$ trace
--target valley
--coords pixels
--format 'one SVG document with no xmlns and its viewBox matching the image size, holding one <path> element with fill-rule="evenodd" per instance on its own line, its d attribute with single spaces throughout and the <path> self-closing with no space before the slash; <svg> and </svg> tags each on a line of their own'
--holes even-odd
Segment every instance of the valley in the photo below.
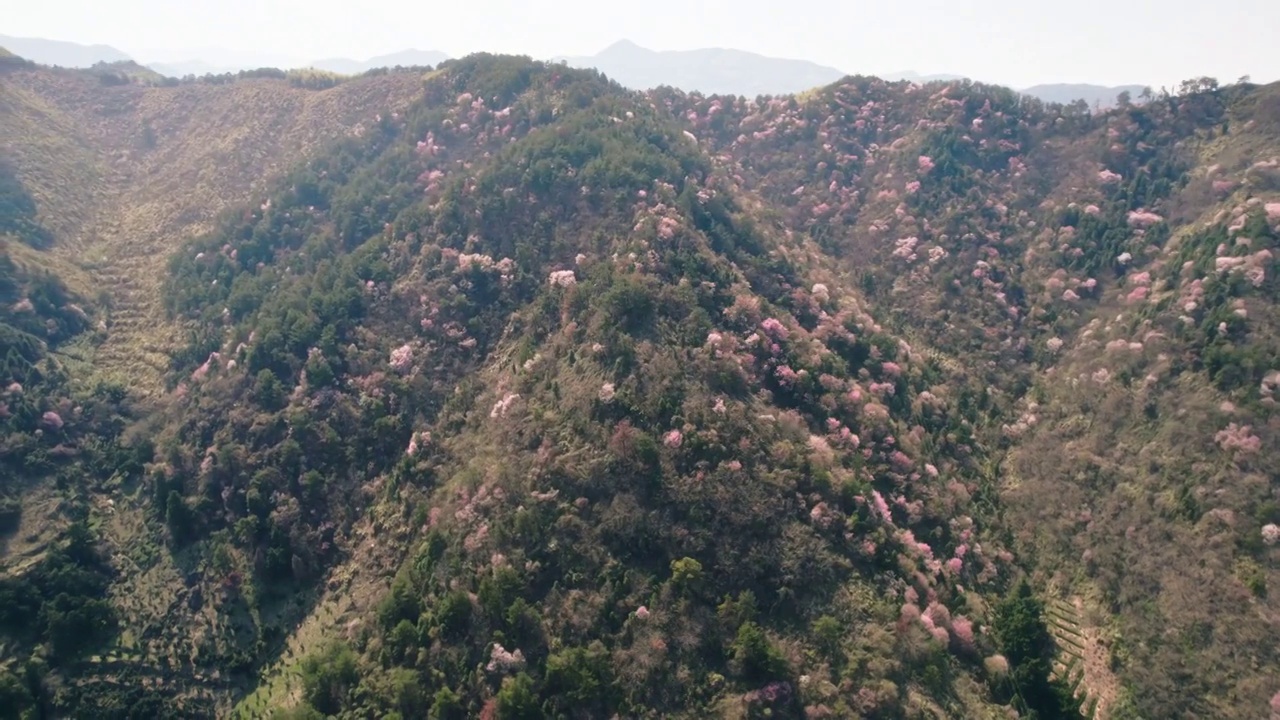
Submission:
<svg viewBox="0 0 1280 720">
<path fill-rule="evenodd" d="M 854 75 L 797 96 L 740 97 L 626 89 L 597 72 L 479 53 L 439 65 L 338 78 L 287 74 L 149 85 L 0 58 L 0 236 L 0 474 L 0 700 L 19 717 L 938 717 L 1257 718 L 1275 703 L 1280 631 L 1279 463 L 1280 86 L 1188 81 L 1175 93 L 1097 113 L 959 79 L 920 84 Z"/>
</svg>

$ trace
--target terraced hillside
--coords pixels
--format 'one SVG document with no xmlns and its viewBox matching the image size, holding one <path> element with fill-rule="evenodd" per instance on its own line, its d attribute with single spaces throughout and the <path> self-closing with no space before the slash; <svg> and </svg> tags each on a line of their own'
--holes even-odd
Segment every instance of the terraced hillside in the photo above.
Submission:
<svg viewBox="0 0 1280 720">
<path fill-rule="evenodd" d="M 310 155 L 318 146 L 375 122 L 378 113 L 400 110 L 415 97 L 421 83 L 420 73 L 407 72 L 360 78 L 323 91 L 309 90 L 279 79 L 246 79 L 224 84 L 194 83 L 176 87 L 106 84 L 89 72 L 34 67 L 8 70 L 0 87 L 0 124 L 6 135 L 5 156 L 30 191 L 56 243 L 52 251 L 88 270 L 95 288 L 107 293 L 105 318 L 109 331 L 94 357 L 94 369 L 150 398 L 161 392 L 169 354 L 180 340 L 180 332 L 167 321 L 158 299 L 168 257 L 184 239 L 206 232 L 219 212 L 254 199 L 267 182 Z"/>
<path fill-rule="evenodd" d="M 95 74 L 8 63 L 0 71 L 0 122 L 5 140 L 0 157 L 7 217 L 27 218 L 4 243 L 5 255 L 19 270 L 10 304 L 33 297 L 25 275 L 48 273 L 65 285 L 65 296 L 53 296 L 48 310 L 78 313 L 86 322 L 49 338 L 60 373 L 37 386 L 8 371 L 5 382 L 17 379 L 26 386 L 23 396 L 41 411 L 84 395 L 128 396 L 130 422 L 141 422 L 160 410 L 171 353 L 181 345 L 181 334 L 164 313 L 159 293 L 169 255 L 187 238 L 209 229 L 218 213 L 251 199 L 260 187 L 325 144 L 408 104 L 421 90 L 421 73 L 390 74 L 352 80 L 327 90 L 307 90 L 287 80 L 243 79 L 231 84 L 194 83 L 176 87 L 104 84 Z M 2 492 L 20 520 L 3 547 L 6 570 L 16 578 L 40 561 L 70 516 L 90 514 L 99 539 L 112 554 L 116 572 L 110 589 L 122 629 L 118 648 L 88 659 L 110 681 L 137 684 L 123 669 L 140 669 L 160 686 L 177 685 L 180 696 L 208 684 L 225 696 L 229 685 L 215 672 L 161 669 L 190 654 L 200 633 L 218 633 L 223 623 L 187 610 L 182 563 L 165 553 L 141 506 L 146 494 L 135 478 L 119 477 L 107 463 L 92 472 L 97 448 L 83 438 L 55 446 L 67 460 L 33 462 L 20 434 L 10 435 L 3 454 L 11 475 Z M 78 472 L 99 475 L 87 499 L 78 481 L 67 489 L 64 479 Z M 88 507 L 70 512 L 65 496 L 69 488 L 77 506 L 88 500 Z M 47 433 L 32 421 L 7 428 L 11 433 L 25 427 Z"/>
<path fill-rule="evenodd" d="M 802 97 L 754 99 L 626 91 L 595 73 L 479 54 L 422 74 L 360 77 L 319 92 L 264 78 L 157 88 L 10 64 L 0 93 L 0 128 L 13 128 L 7 197 L 20 216 L 0 327 L 17 350 L 0 459 L 24 479 L 3 489 L 20 531 L 7 534 L 0 690 L 17 707 L 121 717 L 1007 717 L 1258 717 L 1276 692 L 1277 608 L 1266 592 L 1277 572 L 1276 245 L 1280 224 L 1280 88 L 1188 82 L 1177 95 L 1100 114 L 1030 101 L 1000 87 L 851 78 Z"/>
</svg>

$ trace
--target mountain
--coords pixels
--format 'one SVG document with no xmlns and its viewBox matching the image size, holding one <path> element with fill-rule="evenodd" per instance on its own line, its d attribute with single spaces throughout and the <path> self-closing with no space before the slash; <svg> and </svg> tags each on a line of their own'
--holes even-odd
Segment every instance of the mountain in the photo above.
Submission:
<svg viewBox="0 0 1280 720">
<path fill-rule="evenodd" d="M 371 69 L 385 67 L 415 67 L 434 66 L 448 59 L 449 55 L 436 51 L 424 51 L 412 49 L 375 57 L 360 61 L 343 58 L 335 58 L 313 61 L 308 66 L 341 74 L 352 75 L 359 74 Z"/>
<path fill-rule="evenodd" d="M 878 320 L 969 384 L 986 408 L 989 446 L 1000 458 L 991 475 L 1022 559 L 1035 558 L 1037 576 L 1055 590 L 1063 664 L 1083 666 L 1082 684 L 1108 717 L 1248 717 L 1260 713 L 1274 686 L 1244 667 L 1271 665 L 1277 617 L 1265 591 L 1276 579 L 1277 509 L 1270 451 L 1280 420 L 1275 413 L 1277 252 L 1280 205 L 1280 84 L 1193 93 L 1094 116 L 1063 106 L 1020 106 L 1017 93 L 961 82 L 929 95 L 903 94 L 879 81 L 858 78 L 826 89 L 797 107 L 781 102 L 763 106 L 671 94 L 664 102 L 713 157 L 728 157 L 724 171 L 777 212 L 772 221 L 821 244 L 831 256 L 846 258 Z"/>
<path fill-rule="evenodd" d="M 888 81 L 897 81 L 904 80 L 921 84 L 938 81 L 949 81 L 962 80 L 967 79 L 962 76 L 950 74 L 931 74 L 923 75 L 914 71 L 902 71 L 878 75 Z"/>
<path fill-rule="evenodd" d="M 1091 107 L 1110 108 L 1115 106 L 1117 96 L 1123 92 L 1128 92 L 1136 103 L 1146 87 L 1142 85 L 1126 85 L 1111 87 L 1086 84 L 1048 83 L 1020 89 L 1020 93 L 1033 97 L 1048 103 L 1069 104 L 1078 100 L 1083 100 Z M 947 74 L 922 75 L 914 71 L 904 71 L 879 75 L 884 79 L 890 81 L 907 81 L 922 84 L 941 81 L 945 82 L 965 80 L 963 76 Z"/>
<path fill-rule="evenodd" d="M 257 58 L 241 57 L 224 51 L 207 50 L 200 60 L 153 62 L 148 66 L 163 75 L 179 78 L 191 75 L 198 77 L 208 74 L 216 75 L 249 71 L 267 67 L 277 67 L 283 69 L 310 68 L 346 75 L 357 75 L 375 68 L 414 67 L 434 66 L 447 59 L 448 55 L 435 51 L 408 50 L 375 57 L 360 61 L 344 58 L 334 58 L 311 61 L 300 61 L 281 58 Z"/>
<path fill-rule="evenodd" d="M 1046 102 L 1067 104 L 1082 99 L 1091 107 L 1097 105 L 1105 108 L 1114 107 L 1117 96 L 1123 92 L 1128 92 L 1136 103 L 1146 87 L 1142 85 L 1125 85 L 1112 87 L 1084 84 L 1043 84 L 1021 89 L 1022 93 L 1036 97 Z"/>
<path fill-rule="evenodd" d="M 506 56 L 473 55 L 433 69 L 337 80 L 313 90 L 283 74 L 158 85 L 104 83 L 95 72 L 6 65 L 0 69 L 0 200 L 0 692 L 14 712 L 73 717 L 1009 717 L 1260 717 L 1275 703 L 1280 623 L 1267 591 L 1280 582 L 1278 369 L 1280 349 L 1280 85 L 1211 87 L 1097 114 L 962 80 L 930 89 L 859 76 L 767 102 L 673 90 L 631 91 L 597 73 Z"/>
<path fill-rule="evenodd" d="M 181 78 L 190 75 L 200 77 L 208 74 L 219 75 L 268 68 L 293 69 L 307 66 L 305 59 L 266 50 L 240 51 L 217 47 L 190 47 L 180 51 L 152 50 L 138 53 L 147 59 L 146 65 L 168 77 Z"/>
<path fill-rule="evenodd" d="M 201 60 L 190 60 L 186 61 L 158 62 L 148 62 L 147 67 L 164 76 L 174 78 L 181 78 L 189 76 L 201 77 L 205 75 L 218 75 L 226 73 L 234 73 L 254 69 L 245 65 L 229 65 L 215 64 Z"/>
<path fill-rule="evenodd" d="M 555 58 L 553 62 L 564 62 L 572 67 L 597 69 L 630 88 L 647 89 L 668 85 L 688 91 L 754 96 L 794 93 L 834 82 L 845 75 L 842 71 L 801 60 L 773 58 L 740 50 L 710 48 L 687 51 L 651 51 L 624 39 L 593 56 Z M 303 61 L 280 58 L 249 58 L 217 49 L 203 49 L 192 59 L 148 62 L 147 67 L 164 76 L 175 78 L 244 72 L 266 67 L 292 68 L 312 68 L 345 75 L 356 75 L 375 68 L 434 66 L 450 58 L 446 53 L 411 49 L 360 60 L 337 58 Z M 88 67 L 99 62 L 111 63 L 131 60 L 126 54 L 104 45 L 85 46 L 58 41 L 0 36 L 0 46 L 37 63 L 70 67 Z M 1020 91 L 1047 102 L 1069 103 L 1083 98 L 1090 106 L 1112 107 L 1119 92 L 1127 91 L 1136 99 L 1145 87 L 1138 84 L 1112 87 L 1083 84 L 1041 84 Z M 965 79 L 955 74 L 921 74 L 911 70 L 882 74 L 885 80 L 924 83 Z"/>
<path fill-rule="evenodd" d="M 692 91 L 741 95 L 752 97 L 764 94 L 781 94 L 797 92 L 833 82 L 845 74 L 839 70 L 802 60 L 773 58 L 744 51 L 728 49 L 702 49 L 686 51 L 651 51 L 623 39 L 593 56 L 556 58 L 572 67 L 597 69 L 629 88 L 645 89 L 668 85 Z"/>
<path fill-rule="evenodd" d="M 19 56 L 40 64 L 73 68 L 85 68 L 101 62 L 109 63 L 127 61 L 131 60 L 130 56 L 110 46 L 98 44 L 92 45 L 85 45 L 69 42 L 35 38 L 23 38 L 0 35 L 0 46 Z"/>
</svg>

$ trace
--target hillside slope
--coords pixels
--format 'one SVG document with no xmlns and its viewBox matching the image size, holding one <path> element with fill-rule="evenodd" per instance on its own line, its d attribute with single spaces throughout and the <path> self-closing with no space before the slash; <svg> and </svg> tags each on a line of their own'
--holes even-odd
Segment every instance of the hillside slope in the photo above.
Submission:
<svg viewBox="0 0 1280 720">
<path fill-rule="evenodd" d="M 251 199 L 267 179 L 278 176 L 321 144 L 374 121 L 377 114 L 402 108 L 417 92 L 421 78 L 411 73 L 361 78 L 321 92 L 294 87 L 284 80 L 254 79 L 225 84 L 190 84 L 175 88 L 134 85 L 106 86 L 90 73 L 35 68 L 8 72 L 0 89 L 0 121 L 7 137 L 22 139 L 5 146 L 4 153 L 33 196 L 44 223 L 56 239 L 53 253 L 77 261 L 91 273 L 95 284 L 109 293 L 108 334 L 93 361 L 105 376 L 130 385 L 143 396 L 156 396 L 178 334 L 159 310 L 159 288 L 166 258 L 179 239 L 204 232 L 219 211 Z"/>
<path fill-rule="evenodd" d="M 860 278 L 871 308 L 920 348 L 963 370 L 987 396 L 989 442 L 1009 453 L 999 466 L 1010 527 L 1018 530 L 1024 562 L 1033 563 L 1045 584 L 1088 598 L 1094 619 L 1110 635 L 1111 665 L 1122 681 L 1115 717 L 1251 717 L 1275 688 L 1263 668 L 1276 666 L 1277 610 L 1265 591 L 1276 579 L 1274 522 L 1277 492 L 1274 396 L 1278 194 L 1276 167 L 1280 153 L 1280 87 L 1238 87 L 1171 98 L 1094 117 L 1021 99 L 1001 89 L 965 84 L 895 85 L 867 79 L 765 106 L 681 94 L 663 98 L 742 186 L 761 194 L 783 224 L 815 237 Z"/>
<path fill-rule="evenodd" d="M 854 76 L 804 95 L 759 102 L 662 90 L 639 95 L 588 71 L 481 54 L 447 63 L 432 74 L 361 77 L 320 92 L 265 78 L 164 87 L 109 85 L 90 73 L 11 67 L 0 90 L 0 126 L 22 140 L 6 145 L 0 199 L 13 209 L 0 284 L 6 469 L 22 481 L 0 486 L 5 537 L 0 693 L 56 715 L 302 717 L 1003 717 L 1008 711 L 1069 718 L 1081 703 L 1098 717 L 1258 717 L 1275 691 L 1278 514 L 1276 274 L 1280 215 L 1280 87 L 1206 87 L 1097 115 L 965 81 L 917 85 Z"/>
<path fill-rule="evenodd" d="M 171 440 L 171 502 L 204 502 L 191 489 L 211 483 L 236 502 L 199 511 L 204 535 L 224 526 L 261 528 L 224 544 L 257 599 L 282 580 L 306 581 L 341 559 L 355 515 L 325 501 L 339 495 L 398 509 L 379 523 L 405 557 L 389 596 L 348 630 L 361 677 L 331 678 L 307 663 L 338 662 L 353 650 L 330 646 L 303 663 L 302 698 L 321 712 L 360 716 L 453 703 L 468 713 L 551 712 L 687 716 L 771 712 L 794 717 L 804 705 L 838 715 L 906 707 L 979 717 L 992 701 L 979 660 L 997 645 L 968 618 L 1009 581 L 998 539 L 945 567 L 941 557 L 985 532 L 962 514 L 986 479 L 965 440 L 968 422 L 925 388 L 927 368 L 861 311 L 855 298 L 817 281 L 820 261 L 803 269 L 790 257 L 807 249 L 758 230 L 670 117 L 595 75 L 504 58 L 473 58 L 448 65 L 427 84 L 427 103 L 300 174 L 268 204 L 175 260 L 169 307 L 215 330 L 191 347 L 187 401 L 201 407 Z M 289 479 L 300 471 L 323 484 L 291 497 Z M 292 442 L 316 448 L 291 468 L 281 465 Z M 820 658 L 805 653 L 822 633 L 831 635 Z M 425 685 L 416 701 L 386 687 Z"/>
<path fill-rule="evenodd" d="M 6 436 L 0 459 L 7 471 L 0 493 L 7 517 L 2 560 L 12 593 L 28 593 L 20 578 L 41 578 L 47 551 L 61 546 L 61 536 L 91 517 L 90 533 L 113 555 L 109 586 L 121 655 L 153 675 L 176 654 L 169 637 L 188 633 L 171 629 L 200 620 L 175 617 L 172 597 L 184 574 L 167 555 L 154 555 L 156 537 L 133 502 L 142 467 L 120 460 L 134 451 L 152 453 L 144 431 L 124 437 L 124 428 L 153 416 L 180 334 L 164 315 L 160 294 L 168 254 L 186 236 L 206 228 L 220 210 L 253 197 L 254 190 L 322 144 L 376 120 L 377 108 L 401 107 L 420 91 L 420 76 L 412 74 L 365 78 L 325 91 L 310 91 L 279 80 L 244 80 L 232 85 L 192 84 L 176 89 L 107 84 L 96 73 L 55 70 L 8 62 L 0 86 L 0 122 L 6 142 L 0 150 L 0 207 L 5 213 L 0 289 L 15 318 L 2 317 L 5 395 L 0 408 Z M 66 658 L 46 657 L 44 661 L 67 673 L 74 651 Z M 63 692 L 50 685 L 48 702 L 59 704 Z M 129 668 L 113 654 L 102 667 Z M 31 625 L 31 617 L 20 615 L 3 621 Z M 102 597 L 104 588 L 94 586 L 90 596 Z M 86 589 L 68 588 L 73 599 Z M 177 678 L 179 690 L 192 684 Z"/>
</svg>

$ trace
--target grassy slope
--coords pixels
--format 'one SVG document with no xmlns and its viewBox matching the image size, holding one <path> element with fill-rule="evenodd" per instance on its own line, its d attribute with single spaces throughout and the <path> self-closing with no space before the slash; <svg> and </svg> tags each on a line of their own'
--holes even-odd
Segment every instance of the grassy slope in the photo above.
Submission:
<svg viewBox="0 0 1280 720">
<path fill-rule="evenodd" d="M 160 308 L 159 289 L 167 259 L 182 239 L 207 231 L 218 212 L 248 200 L 274 176 L 331 139 L 350 132 L 381 110 L 404 107 L 420 90 L 421 76 L 411 73 L 352 81 L 324 91 L 303 90 L 278 80 L 249 80 L 231 84 L 176 87 L 104 86 L 92 74 L 39 68 L 9 70 L 0 84 L 0 129 L 9 142 L 2 150 L 37 203 L 40 220 L 54 234 L 55 244 L 49 252 L 13 245 L 14 258 L 20 265 L 54 272 L 80 297 L 105 303 L 97 314 L 107 329 L 95 338 L 88 334 L 62 351 L 76 370 L 75 381 L 86 386 L 101 378 L 121 382 L 139 398 L 159 399 L 169 353 L 180 337 Z M 94 512 L 117 556 L 121 574 L 112 590 L 128 627 L 119 652 L 139 667 L 161 667 L 171 658 L 190 656 L 192 639 L 214 630 L 214 618 L 175 613 L 172 600 L 185 572 L 154 545 L 154 530 L 146 525 L 137 488 L 112 488 L 114 507 L 97 502 Z M 58 526 L 57 504 L 39 490 L 26 497 L 23 527 L 4 545 L 8 563 L 40 557 L 42 541 L 25 527 L 41 521 L 46 532 Z M 179 677 L 178 685 L 226 687 L 216 680 Z M 105 656 L 105 676 L 110 677 L 113 659 Z"/>
<path fill-rule="evenodd" d="M 1193 181 L 1168 204 L 1184 221 L 1169 244 L 1146 265 L 1156 279 L 1152 303 L 1137 309 L 1118 298 L 1100 302 L 1081 332 L 1067 339 L 1061 358 L 1037 380 L 1040 422 L 1011 452 L 1009 497 L 1016 511 L 1041 529 L 1023 539 L 1045 556 L 1045 573 L 1056 572 L 1062 584 L 1095 602 L 1105 619 L 1118 671 L 1137 700 L 1121 703 L 1156 716 L 1247 716 L 1275 691 L 1273 679 L 1253 669 L 1275 666 L 1280 614 L 1266 590 L 1280 583 L 1274 552 L 1260 542 L 1260 526 L 1276 520 L 1276 433 L 1280 425 L 1274 406 L 1262 403 L 1257 380 L 1232 388 L 1215 381 L 1204 364 L 1207 343 L 1185 330 L 1192 315 L 1199 324 L 1206 310 L 1185 311 L 1190 282 L 1211 279 L 1217 240 L 1204 240 L 1202 232 L 1226 225 L 1250 209 L 1241 203 L 1251 196 L 1268 203 L 1280 200 L 1280 184 L 1250 169 L 1255 163 L 1280 156 L 1280 86 L 1260 90 L 1231 109 L 1231 134 L 1198 143 Z M 1268 370 L 1276 368 L 1277 264 L 1270 262 L 1261 287 L 1239 286 L 1232 291 L 1246 315 L 1224 314 L 1239 324 L 1225 340 L 1235 351 L 1258 354 Z M 1261 452 L 1235 452 L 1215 443 L 1215 435 L 1230 423 L 1249 425 L 1261 440 Z M 1277 250 L 1275 230 L 1252 236 L 1249 250 Z M 1092 376 L 1102 368 L 1123 376 L 1100 387 Z M 1108 342 L 1143 343 L 1138 352 L 1107 350 Z M 1230 183 L 1231 190 L 1215 193 L 1207 186 L 1214 180 Z M 1055 507 L 1045 507 L 1041 499 L 1047 491 L 1062 499 Z M 1195 261 L 1197 268 L 1179 271 L 1184 261 Z M 1228 255 L 1248 252 L 1237 245 Z"/>
<path fill-rule="evenodd" d="M 419 91 L 420 77 L 410 72 L 351 81 L 322 92 L 296 88 L 281 80 L 247 80 L 223 85 L 201 84 L 175 87 L 105 86 L 89 73 L 43 69 L 9 72 L 0 94 L 0 124 L 7 136 L 24 139 L 8 148 L 59 241 L 54 250 L 91 272 L 96 286 L 110 293 L 109 333 L 93 362 L 102 375 L 127 383 L 143 395 L 154 397 L 161 391 L 168 352 L 178 340 L 177 330 L 166 320 L 157 303 L 165 261 L 181 239 L 206 232 L 219 211 L 250 200 L 270 180 L 328 140 L 353 131 L 361 123 L 370 123 L 376 113 L 401 108 Z"/>
</svg>

